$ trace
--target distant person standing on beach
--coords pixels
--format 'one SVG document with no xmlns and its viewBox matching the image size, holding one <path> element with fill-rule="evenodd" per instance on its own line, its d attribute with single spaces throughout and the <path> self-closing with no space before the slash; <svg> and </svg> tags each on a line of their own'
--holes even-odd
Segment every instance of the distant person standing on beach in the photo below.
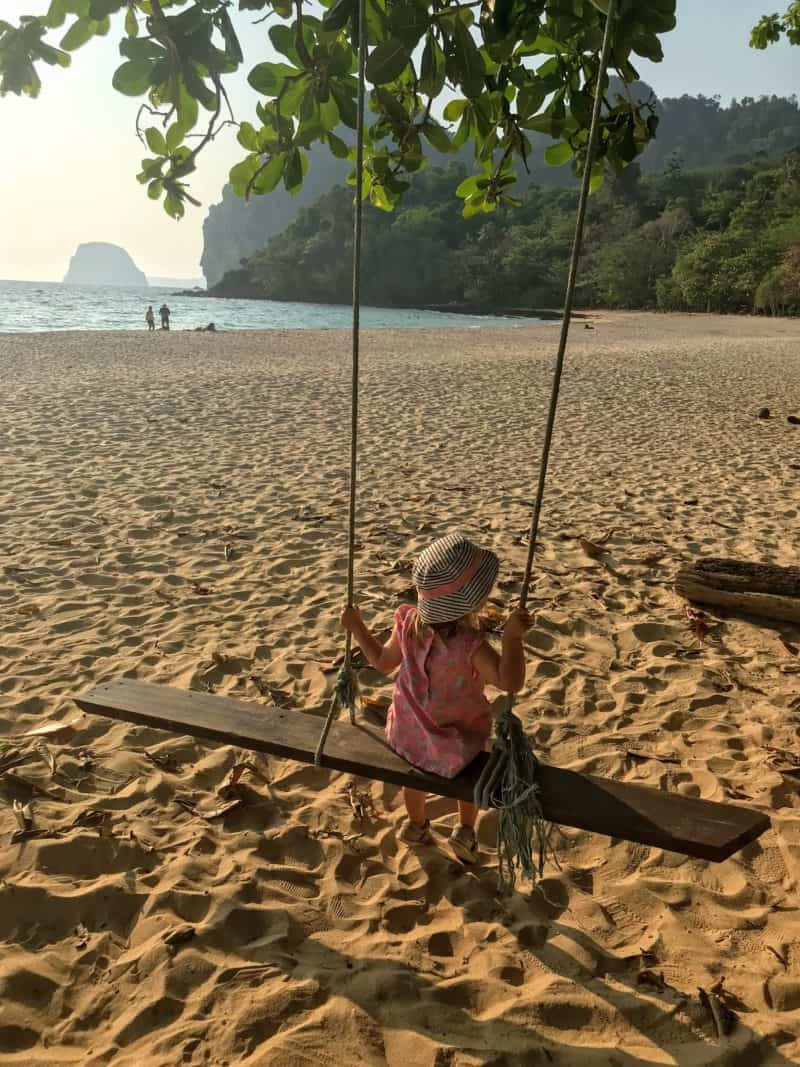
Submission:
<svg viewBox="0 0 800 1067">
<path fill-rule="evenodd" d="M 161 329 L 170 330 L 170 308 L 164 303 L 161 307 L 159 312 L 161 320 Z"/>
<path fill-rule="evenodd" d="M 153 309 L 151 304 L 147 309 L 146 314 L 146 320 L 148 331 L 152 331 L 155 329 L 154 318 L 154 314 Z"/>
</svg>

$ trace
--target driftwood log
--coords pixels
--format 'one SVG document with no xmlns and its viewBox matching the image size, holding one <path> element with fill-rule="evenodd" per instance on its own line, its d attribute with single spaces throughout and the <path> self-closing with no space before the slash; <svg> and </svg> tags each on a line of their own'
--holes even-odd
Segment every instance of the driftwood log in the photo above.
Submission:
<svg viewBox="0 0 800 1067">
<path fill-rule="evenodd" d="M 800 567 L 783 567 L 762 563 L 753 563 L 721 558 L 708 558 L 682 567 L 675 580 L 676 592 L 689 601 L 726 608 L 743 613 L 800 624 Z"/>
</svg>

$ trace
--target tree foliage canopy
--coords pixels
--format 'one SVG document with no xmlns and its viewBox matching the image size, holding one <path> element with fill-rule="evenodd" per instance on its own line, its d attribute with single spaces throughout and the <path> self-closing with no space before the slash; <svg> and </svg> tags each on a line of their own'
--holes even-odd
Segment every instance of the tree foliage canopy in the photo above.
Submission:
<svg viewBox="0 0 800 1067">
<path fill-rule="evenodd" d="M 757 49 L 765 49 L 769 45 L 778 42 L 785 35 L 790 44 L 800 45 L 800 0 L 792 0 L 785 12 L 782 16 L 776 13 L 763 16 L 753 29 L 750 42 L 751 46 Z"/>
<path fill-rule="evenodd" d="M 0 20 L 0 92 L 37 96 L 42 86 L 37 69 L 43 64 L 69 66 L 70 53 L 119 24 L 121 62 L 112 79 L 116 91 L 143 100 L 136 129 L 149 150 L 138 176 L 153 200 L 162 199 L 169 214 L 179 218 L 192 198 L 186 186 L 201 151 L 225 122 L 230 120 L 225 83 L 245 61 L 234 21 L 254 13 L 269 24 L 268 35 L 280 61 L 258 63 L 248 71 L 248 82 L 261 97 L 252 121 L 238 122 L 238 139 L 246 155 L 230 170 L 233 189 L 242 196 L 267 193 L 281 181 L 289 191 L 300 189 L 308 166 L 307 148 L 322 141 L 336 157 L 353 158 L 353 151 L 341 134 L 356 125 L 358 0 L 238 0 L 238 14 L 231 0 L 52 0 L 46 15 L 23 17 L 17 27 Z M 369 117 L 364 168 L 364 193 L 376 206 L 390 211 L 408 187 L 410 176 L 425 166 L 424 142 L 446 152 L 471 142 L 478 167 L 458 187 L 467 217 L 511 202 L 516 165 L 525 166 L 533 131 L 554 139 L 545 156 L 555 166 L 571 160 L 579 172 L 585 155 L 608 0 L 366 0 Z M 626 86 L 636 79 L 635 58 L 662 59 L 661 36 L 675 26 L 675 0 L 618 0 L 611 66 Z M 651 101 L 640 102 L 624 91 L 605 98 L 594 182 L 599 183 L 605 166 L 618 173 L 638 155 L 657 129 Z"/>
</svg>

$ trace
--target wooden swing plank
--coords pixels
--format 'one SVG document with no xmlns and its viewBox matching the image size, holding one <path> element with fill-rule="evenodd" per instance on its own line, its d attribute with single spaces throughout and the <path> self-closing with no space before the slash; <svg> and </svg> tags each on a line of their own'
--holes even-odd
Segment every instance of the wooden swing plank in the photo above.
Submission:
<svg viewBox="0 0 800 1067">
<path fill-rule="evenodd" d="M 723 861 L 767 830 L 771 822 L 765 814 L 736 805 L 704 801 L 645 787 L 584 774 L 542 764 L 540 780 L 545 817 L 556 823 L 714 861 Z M 300 712 L 125 679 L 100 685 L 75 700 L 85 712 L 186 735 L 312 764 L 321 726 L 320 718 Z M 323 767 L 456 799 L 469 800 L 487 756 L 482 754 L 454 779 L 446 779 L 413 768 L 393 752 L 384 739 L 382 728 L 366 723 L 334 722 L 323 757 Z"/>
<path fill-rule="evenodd" d="M 693 602 L 725 608 L 747 614 L 800 624 L 800 568 L 719 558 L 705 558 L 682 567 L 675 578 L 675 590 L 681 596 Z"/>
</svg>

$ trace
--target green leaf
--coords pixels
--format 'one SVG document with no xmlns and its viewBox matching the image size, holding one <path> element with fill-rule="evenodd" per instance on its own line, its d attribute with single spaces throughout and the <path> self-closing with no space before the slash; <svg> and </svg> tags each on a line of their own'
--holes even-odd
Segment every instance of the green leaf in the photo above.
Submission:
<svg viewBox="0 0 800 1067">
<path fill-rule="evenodd" d="M 121 40 L 119 46 L 120 54 L 125 58 L 136 61 L 150 60 L 155 61 L 163 58 L 166 54 L 164 48 L 155 41 L 147 38 L 129 37 Z"/>
<path fill-rule="evenodd" d="M 269 32 L 269 36 L 272 43 L 276 50 L 288 58 L 294 63 L 299 63 L 299 60 L 295 44 L 295 33 L 293 28 L 280 24 L 272 26 Z"/>
<path fill-rule="evenodd" d="M 283 173 L 286 160 L 285 154 L 280 153 L 274 156 L 263 168 L 254 179 L 250 190 L 257 195 L 266 195 L 275 188 Z"/>
<path fill-rule="evenodd" d="M 473 127 L 471 112 L 465 112 L 462 118 L 453 140 L 453 147 L 457 150 L 465 144 L 472 131 Z"/>
<path fill-rule="evenodd" d="M 126 0 L 90 0 L 89 5 L 89 15 L 91 19 L 101 21 L 112 15 L 117 13 L 123 6 L 126 6 Z"/>
<path fill-rule="evenodd" d="M 288 192 L 297 192 L 302 185 L 303 177 L 302 157 L 300 150 L 295 148 L 288 154 L 284 171 L 284 185 Z"/>
<path fill-rule="evenodd" d="M 168 153 L 174 153 L 181 144 L 185 133 L 180 122 L 176 121 L 169 126 L 165 139 Z"/>
<path fill-rule="evenodd" d="M 150 80 L 154 64 L 148 61 L 129 61 L 118 67 L 113 76 L 112 85 L 120 93 L 131 96 L 139 96 L 147 92 L 151 84 Z"/>
<path fill-rule="evenodd" d="M 333 155 L 337 158 L 344 159 L 348 158 L 348 148 L 344 141 L 334 134 L 329 132 L 327 136 L 327 142 Z"/>
<path fill-rule="evenodd" d="M 563 54 L 569 50 L 564 44 L 544 35 L 539 35 L 535 40 L 532 47 L 534 52 L 554 55 Z"/>
<path fill-rule="evenodd" d="M 356 129 L 357 125 L 357 104 L 347 85 L 340 80 L 331 80 L 329 84 L 331 93 L 337 105 L 342 122 L 351 129 Z"/>
<path fill-rule="evenodd" d="M 357 63 L 355 54 L 352 49 L 336 41 L 331 47 L 327 57 L 327 66 L 329 75 L 340 77 L 344 75 L 352 74 L 357 68 Z"/>
<path fill-rule="evenodd" d="M 216 107 L 216 95 L 207 85 L 201 73 L 205 74 L 205 68 L 195 63 L 190 63 L 185 66 L 183 71 L 185 84 L 189 93 L 208 111 L 214 111 Z"/>
<path fill-rule="evenodd" d="M 396 79 L 406 67 L 410 60 L 410 55 L 404 43 L 395 39 L 391 39 L 379 45 L 370 55 L 366 64 L 366 78 L 375 85 L 386 84 Z"/>
<path fill-rule="evenodd" d="M 298 114 L 311 82 L 311 75 L 303 71 L 294 78 L 287 79 L 280 94 L 281 108 L 281 114 L 288 116 L 294 116 Z"/>
<path fill-rule="evenodd" d="M 420 92 L 429 97 L 437 97 L 443 88 L 446 76 L 446 64 L 444 54 L 433 34 L 429 32 L 427 38 L 421 61 L 421 72 L 419 82 Z"/>
<path fill-rule="evenodd" d="M 71 58 L 69 54 L 58 49 L 52 47 L 42 42 L 39 46 L 39 55 L 42 60 L 50 65 L 57 65 L 67 69 L 71 64 Z"/>
<path fill-rule="evenodd" d="M 467 97 L 477 97 L 483 90 L 485 86 L 485 65 L 483 57 L 468 29 L 460 21 L 456 23 L 455 34 L 456 51 L 452 57 L 458 74 L 458 79 Z"/>
<path fill-rule="evenodd" d="M 393 194 L 397 198 L 392 201 L 396 203 L 400 196 L 411 186 L 410 182 L 401 180 L 392 175 L 388 175 L 384 181 L 385 188 Z"/>
<path fill-rule="evenodd" d="M 451 142 L 445 129 L 432 120 L 427 120 L 422 127 L 423 134 L 432 146 L 442 153 L 449 153 L 453 150 Z"/>
<path fill-rule="evenodd" d="M 462 213 L 464 218 L 470 218 L 488 210 L 493 210 L 493 205 L 488 205 L 484 195 L 478 194 L 468 199 L 465 203 Z"/>
<path fill-rule="evenodd" d="M 535 132 L 546 134 L 552 136 L 557 136 L 563 123 L 546 114 L 542 114 L 523 121 L 522 124 L 524 128 Z"/>
<path fill-rule="evenodd" d="M 631 43 L 632 48 L 635 53 L 653 62 L 661 62 L 664 58 L 661 44 L 657 36 L 651 33 L 642 33 L 635 37 Z"/>
<path fill-rule="evenodd" d="M 48 28 L 57 28 L 64 24 L 67 13 L 67 6 L 63 0 L 52 0 L 44 20 Z"/>
<path fill-rule="evenodd" d="M 197 122 L 199 109 L 197 101 L 192 97 L 183 83 L 181 83 L 179 89 L 179 95 L 177 107 L 177 111 L 178 121 L 183 135 L 193 129 Z"/>
<path fill-rule="evenodd" d="M 253 152 L 257 152 L 259 148 L 259 142 L 257 132 L 251 123 L 245 121 L 240 124 L 237 135 L 237 139 L 241 145 L 249 151 Z"/>
<path fill-rule="evenodd" d="M 225 42 L 226 48 L 229 55 L 236 64 L 241 63 L 244 59 L 239 40 L 227 10 L 223 6 L 218 15 L 218 26 Z"/>
<path fill-rule="evenodd" d="M 580 126 L 587 126 L 590 124 L 593 104 L 593 99 L 590 93 L 584 90 L 575 90 L 570 95 L 570 112 Z"/>
<path fill-rule="evenodd" d="M 141 172 L 138 176 L 138 180 L 143 183 L 153 180 L 161 176 L 163 166 L 166 161 L 162 158 L 149 158 L 141 160 Z"/>
<path fill-rule="evenodd" d="M 173 218 L 177 220 L 183 217 L 185 210 L 184 206 L 181 200 L 176 197 L 172 194 L 168 194 L 165 199 L 164 204 L 166 212 Z"/>
<path fill-rule="evenodd" d="M 547 94 L 545 89 L 538 83 L 527 85 L 520 89 L 517 95 L 517 112 L 523 118 L 527 118 L 536 114 L 544 102 Z"/>
<path fill-rule="evenodd" d="M 256 155 L 250 155 L 232 168 L 229 173 L 229 179 L 234 193 L 238 196 L 243 197 L 250 181 L 254 176 L 260 165 L 259 157 Z"/>
<path fill-rule="evenodd" d="M 319 119 L 321 127 L 326 132 L 334 130 L 338 126 L 340 119 L 338 106 L 333 96 L 329 95 L 328 100 L 320 104 L 319 111 Z"/>
<path fill-rule="evenodd" d="M 469 104 L 468 100 L 462 99 L 457 99 L 449 102 L 444 109 L 444 118 L 448 121 L 456 121 L 462 117 Z"/>
<path fill-rule="evenodd" d="M 389 37 L 401 40 L 410 54 L 430 26 L 430 19 L 427 10 L 427 3 L 421 4 L 415 0 L 394 0 L 386 6 L 388 18 Z"/>
<path fill-rule="evenodd" d="M 248 81 L 252 88 L 263 95 L 274 97 L 280 93 L 285 84 L 287 78 L 296 76 L 300 74 L 299 69 L 284 63 L 265 63 L 257 64 L 248 74 Z"/>
<path fill-rule="evenodd" d="M 356 0 L 337 0 L 328 10 L 323 17 L 322 22 L 323 29 L 327 31 L 337 31 L 343 29 L 351 19 L 355 16 L 357 9 L 356 4 Z"/>
<path fill-rule="evenodd" d="M 102 22 L 86 18 L 79 18 L 72 25 L 60 42 L 60 47 L 68 51 L 74 51 L 90 40 L 94 36 L 102 34 Z"/>
<path fill-rule="evenodd" d="M 456 189 L 456 195 L 461 198 L 467 197 L 477 192 L 478 190 L 479 175 L 473 175 L 463 180 Z"/>
<path fill-rule="evenodd" d="M 373 96 L 373 102 L 378 104 L 381 111 L 397 122 L 408 125 L 410 118 L 403 104 L 392 91 L 378 86 L 374 91 Z"/>
<path fill-rule="evenodd" d="M 150 149 L 155 155 L 163 156 L 168 154 L 167 142 L 159 129 L 155 127 L 150 127 L 145 130 L 145 138 Z"/>
<path fill-rule="evenodd" d="M 376 207 L 383 211 L 390 212 L 393 210 L 393 203 L 389 198 L 386 190 L 383 185 L 377 184 L 373 184 L 370 190 L 370 202 Z"/>
<path fill-rule="evenodd" d="M 159 200 L 163 191 L 163 182 L 159 179 L 155 180 L 150 182 L 147 192 L 148 192 L 148 197 L 152 200 Z"/>
<path fill-rule="evenodd" d="M 101 21 L 110 16 L 117 13 L 121 8 L 126 6 L 128 0 L 89 0 L 89 17 L 94 20 Z"/>
<path fill-rule="evenodd" d="M 558 166 L 562 165 L 571 159 L 573 155 L 573 148 L 566 142 L 560 142 L 545 149 L 544 157 L 546 162 L 553 166 Z"/>
<path fill-rule="evenodd" d="M 133 38 L 137 37 L 139 28 L 135 10 L 132 6 L 129 6 L 126 12 L 124 24 L 125 33 L 130 37 Z"/>
</svg>

